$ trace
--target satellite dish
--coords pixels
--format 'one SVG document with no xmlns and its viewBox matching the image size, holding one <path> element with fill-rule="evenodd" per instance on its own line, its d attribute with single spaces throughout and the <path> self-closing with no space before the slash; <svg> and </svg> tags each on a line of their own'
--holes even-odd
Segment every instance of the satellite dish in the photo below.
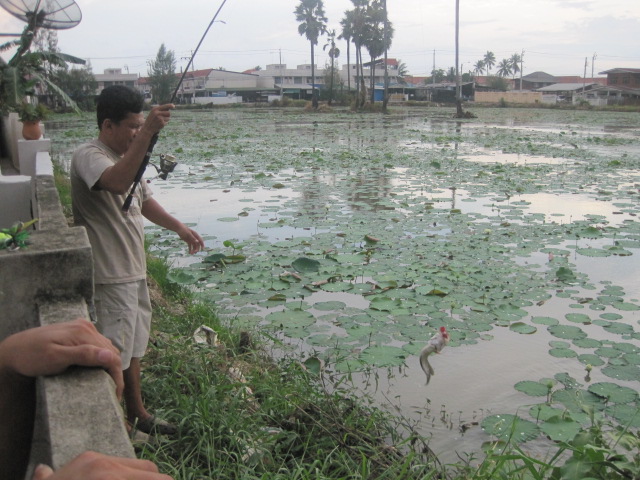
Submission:
<svg viewBox="0 0 640 480">
<path fill-rule="evenodd" d="M 14 16 L 28 23 L 32 30 L 39 28 L 53 29 L 58 30 L 71 28 L 79 24 L 82 18 L 82 15 L 79 7 L 74 0 L 0 0 L 0 6 Z"/>
</svg>

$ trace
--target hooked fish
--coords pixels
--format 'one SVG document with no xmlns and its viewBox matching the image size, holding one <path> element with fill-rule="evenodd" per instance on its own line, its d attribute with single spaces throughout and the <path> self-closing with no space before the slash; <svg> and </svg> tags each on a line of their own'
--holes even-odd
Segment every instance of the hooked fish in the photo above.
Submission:
<svg viewBox="0 0 640 480">
<path fill-rule="evenodd" d="M 426 376 L 426 384 L 428 385 L 433 374 L 434 376 L 434 371 L 428 360 L 429 356 L 434 353 L 440 353 L 445 346 L 449 343 L 450 338 L 449 334 L 443 325 L 436 334 L 433 335 L 426 346 L 420 351 L 420 365 Z"/>
</svg>

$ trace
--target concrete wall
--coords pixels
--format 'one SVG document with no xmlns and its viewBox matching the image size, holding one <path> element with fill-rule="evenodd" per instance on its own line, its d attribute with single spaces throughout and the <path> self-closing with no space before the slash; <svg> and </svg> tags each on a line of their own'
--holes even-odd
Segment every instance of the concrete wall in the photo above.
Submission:
<svg viewBox="0 0 640 480">
<path fill-rule="evenodd" d="M 509 91 L 507 92 L 476 92 L 474 97 L 475 103 L 499 103 L 503 98 L 506 103 L 525 104 L 533 104 L 542 102 L 542 92 L 518 91 Z"/>
<path fill-rule="evenodd" d="M 48 151 L 35 154 L 34 175 L 29 182 L 31 186 L 29 211 L 39 220 L 30 235 L 29 246 L 16 251 L 0 250 L 0 311 L 5 312 L 0 319 L 0 340 L 13 333 L 32 327 L 71 320 L 79 317 L 88 318 L 87 307 L 93 297 L 93 268 L 90 244 L 84 228 L 67 226 L 52 175 L 53 171 Z M 133 458 L 135 454 L 125 429 L 122 409 L 114 393 L 113 382 L 106 372 L 100 369 L 76 368 L 61 375 L 37 379 L 38 404 L 31 456 L 31 467 L 42 462 L 58 468 L 82 452 L 88 450 Z M 6 185 L 0 182 L 0 198 Z M 31 468 L 26 478 L 31 478 Z M 24 221 L 30 218 L 19 218 Z"/>
</svg>

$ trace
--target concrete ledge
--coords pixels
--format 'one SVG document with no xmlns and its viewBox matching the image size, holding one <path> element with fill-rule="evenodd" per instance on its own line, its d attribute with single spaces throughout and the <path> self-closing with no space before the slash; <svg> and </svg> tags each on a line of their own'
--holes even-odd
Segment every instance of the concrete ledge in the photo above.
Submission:
<svg viewBox="0 0 640 480">
<path fill-rule="evenodd" d="M 32 446 L 30 466 L 40 463 L 50 464 L 56 470 L 78 455 L 88 450 L 122 457 L 135 458 L 135 453 L 128 437 L 124 424 L 124 415 L 119 402 L 115 395 L 113 380 L 104 370 L 93 368 L 73 368 L 64 374 L 56 376 L 40 378 L 38 382 L 38 413 Z M 81 317 L 88 318 L 86 304 L 81 300 L 47 303 L 39 306 L 39 324 L 44 325 L 58 323 Z"/>
<path fill-rule="evenodd" d="M 21 174 L 23 175 L 36 176 L 36 154 L 39 152 L 48 152 L 51 147 L 51 140 L 49 139 L 42 138 L 37 140 L 27 140 L 19 139 L 17 143 L 18 147 L 19 169 Z"/>
<path fill-rule="evenodd" d="M 35 176 L 45 175 L 52 176 L 54 175 L 53 164 L 51 160 L 50 153 L 47 151 L 40 151 L 36 153 L 35 160 Z"/>
<path fill-rule="evenodd" d="M 32 217 L 31 207 L 32 185 L 32 181 L 31 177 L 23 175 L 18 175 L 4 176 L 0 175 L 0 206 L 0 228 L 7 228 L 19 221 L 29 221 Z"/>
<path fill-rule="evenodd" d="M 39 325 L 36 305 L 72 298 L 80 298 L 90 303 L 93 292 L 93 270 L 91 249 L 85 229 L 80 227 L 70 228 L 65 227 L 61 229 L 33 231 L 30 236 L 30 245 L 26 248 L 16 251 L 0 250 L 0 311 L 12 313 L 0 318 L 0 340 L 11 334 Z"/>
<path fill-rule="evenodd" d="M 33 198 L 33 218 L 38 218 L 39 220 L 36 225 L 37 230 L 56 229 L 61 229 L 66 228 L 68 224 L 63 212 L 53 176 L 47 175 L 39 175 L 34 179 Z"/>
</svg>

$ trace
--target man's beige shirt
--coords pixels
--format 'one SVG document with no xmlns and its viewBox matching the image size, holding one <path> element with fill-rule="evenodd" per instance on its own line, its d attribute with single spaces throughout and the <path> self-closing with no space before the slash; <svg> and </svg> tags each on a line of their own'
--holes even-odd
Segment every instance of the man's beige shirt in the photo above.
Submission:
<svg viewBox="0 0 640 480">
<path fill-rule="evenodd" d="M 99 189 L 96 184 L 104 171 L 120 160 L 120 156 L 97 139 L 80 146 L 73 155 L 70 174 L 71 179 L 73 212 L 75 225 L 85 227 L 92 247 L 94 267 L 94 279 L 96 284 L 109 284 L 130 282 L 146 278 L 146 262 L 144 248 L 144 225 L 141 210 L 142 203 L 153 194 L 143 180 L 137 188 L 130 208 L 126 214 L 122 210 L 122 206 L 128 194 L 118 195 Z"/>
</svg>

